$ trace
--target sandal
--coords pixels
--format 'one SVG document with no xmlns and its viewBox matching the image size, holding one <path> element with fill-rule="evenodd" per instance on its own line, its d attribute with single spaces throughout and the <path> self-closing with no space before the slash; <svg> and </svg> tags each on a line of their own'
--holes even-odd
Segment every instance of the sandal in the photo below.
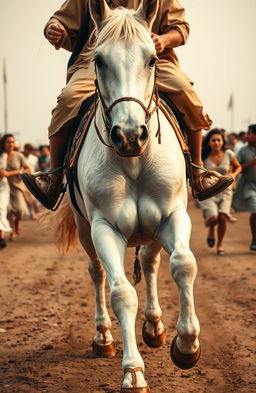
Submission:
<svg viewBox="0 0 256 393">
<path fill-rule="evenodd" d="M 176 366 L 182 369 L 190 369 L 194 367 L 197 363 L 201 355 L 201 348 L 200 344 L 196 352 L 192 354 L 184 354 L 180 352 L 177 345 L 177 341 L 178 335 L 176 335 L 173 340 L 171 344 L 170 351 L 170 355 L 173 362 Z"/>
<path fill-rule="evenodd" d="M 6 247 L 7 245 L 7 243 L 5 239 L 0 237 L 0 249 L 2 249 Z"/>
<path fill-rule="evenodd" d="M 115 356 L 116 354 L 115 344 L 114 341 L 108 344 L 107 343 L 106 336 L 106 332 L 110 329 L 108 328 L 102 328 L 98 327 L 97 330 L 102 333 L 103 337 L 103 341 L 102 344 L 97 344 L 95 340 L 93 340 L 92 346 L 92 350 L 93 354 L 95 357 L 104 358 L 111 358 Z"/>
<path fill-rule="evenodd" d="M 149 387 L 148 385 L 144 387 L 136 387 L 137 380 L 136 373 L 136 372 L 141 371 L 143 374 L 144 370 L 140 367 L 136 367 L 138 368 L 127 368 L 124 370 L 124 374 L 127 374 L 125 373 L 130 372 L 132 376 L 132 387 L 127 388 L 123 387 L 121 387 L 120 393 L 150 393 Z"/>
<path fill-rule="evenodd" d="M 61 181 L 57 182 L 54 185 L 49 173 L 40 172 L 32 173 L 25 172 L 20 175 L 22 180 L 26 186 L 29 190 L 42 205 L 46 208 L 51 210 L 54 208 L 58 201 L 60 194 L 63 190 L 62 183 L 62 178 L 60 177 Z M 53 173 L 53 171 L 50 172 Z"/>
<path fill-rule="evenodd" d="M 208 236 L 207 241 L 207 243 L 210 248 L 213 248 L 215 244 L 215 238 L 209 238 Z"/>
<path fill-rule="evenodd" d="M 250 250 L 255 251 L 256 251 L 256 239 L 254 240 L 253 240 L 250 246 Z"/>
<path fill-rule="evenodd" d="M 200 201 L 210 198 L 223 191 L 232 184 L 234 180 L 232 176 L 228 175 L 223 176 L 219 173 L 215 171 L 209 171 L 204 168 L 192 163 L 191 165 L 196 168 L 204 171 L 196 177 L 193 177 L 192 188 L 195 199 L 196 197 Z M 218 179 L 215 184 L 208 186 L 204 184 L 207 178 L 216 178 Z"/>
<path fill-rule="evenodd" d="M 143 339 L 146 345 L 152 348 L 158 348 L 165 342 L 166 338 L 166 331 L 165 327 L 164 329 L 160 335 L 157 334 L 157 325 L 159 321 L 161 321 L 160 317 L 159 319 L 155 321 L 145 320 L 143 324 L 142 331 L 142 333 Z M 154 326 L 154 335 L 147 333 L 146 328 L 146 324 L 147 322 L 151 322 Z"/>
</svg>

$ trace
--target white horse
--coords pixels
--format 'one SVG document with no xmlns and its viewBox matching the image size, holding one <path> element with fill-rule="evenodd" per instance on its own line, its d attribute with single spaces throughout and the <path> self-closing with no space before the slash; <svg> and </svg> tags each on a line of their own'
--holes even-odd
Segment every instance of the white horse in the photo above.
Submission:
<svg viewBox="0 0 256 393">
<path fill-rule="evenodd" d="M 195 259 L 189 247 L 191 223 L 186 211 L 187 201 L 185 162 L 179 143 L 171 126 L 162 112 L 157 113 L 155 102 L 152 98 L 155 82 L 156 52 L 150 33 L 153 21 L 157 12 L 158 0 L 143 0 L 137 11 L 119 8 L 112 11 L 104 0 L 90 0 L 90 11 L 96 26 L 97 37 L 94 56 L 100 101 L 78 160 L 78 178 L 81 194 L 76 190 L 76 198 L 83 216 L 73 209 L 80 241 L 89 257 L 89 271 L 95 287 L 96 299 L 96 334 L 93 340 L 93 351 L 100 356 L 113 356 L 115 352 L 110 320 L 105 301 L 105 281 L 107 276 L 113 310 L 120 324 L 123 344 L 123 357 L 122 364 L 124 375 L 121 393 L 145 393 L 150 391 L 144 376 L 144 363 L 137 347 L 135 333 L 135 321 L 138 304 L 136 291 L 125 276 L 124 259 L 126 248 L 143 245 L 141 253 L 142 266 L 147 288 L 147 300 L 143 330 L 144 341 L 151 347 L 157 347 L 164 343 L 166 332 L 161 319 L 162 315 L 157 296 L 157 275 L 162 247 L 170 256 L 170 270 L 179 290 L 180 312 L 177 324 L 177 334 L 171 345 L 171 358 L 176 365 L 182 368 L 192 368 L 200 357 L 199 332 L 199 322 L 195 313 L 193 297 L 193 285 L 197 270 Z M 156 135 L 160 122 L 162 133 L 160 142 Z"/>
</svg>

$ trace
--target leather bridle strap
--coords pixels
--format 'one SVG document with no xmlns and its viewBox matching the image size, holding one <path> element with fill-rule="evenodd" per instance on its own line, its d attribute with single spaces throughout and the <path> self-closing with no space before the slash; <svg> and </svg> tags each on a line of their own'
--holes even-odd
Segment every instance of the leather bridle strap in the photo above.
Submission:
<svg viewBox="0 0 256 393">
<path fill-rule="evenodd" d="M 146 114 L 145 123 L 147 124 L 155 111 L 157 111 L 158 127 L 157 132 L 155 136 L 159 138 L 158 139 L 159 145 L 161 142 L 160 123 L 158 110 L 160 106 L 158 92 L 156 86 L 156 81 L 157 67 L 155 72 L 153 89 L 149 103 L 147 107 L 138 99 L 133 97 L 122 97 L 116 100 L 108 107 L 107 107 L 100 91 L 97 79 L 97 71 L 95 66 L 96 79 L 94 80 L 95 86 L 95 90 L 99 97 L 104 113 L 103 118 L 105 125 L 107 131 L 110 132 L 111 126 L 110 122 L 109 115 L 114 106 L 121 102 L 128 101 L 132 101 L 138 103 L 142 108 Z M 95 128 L 98 136 L 100 140 L 104 145 L 108 147 L 113 148 L 113 146 L 106 143 L 102 137 L 97 125 L 96 121 L 96 117 L 95 115 L 94 124 Z M 154 95 L 154 92 L 156 97 L 155 102 L 155 107 L 150 111 Z M 95 101 L 95 107 L 96 105 L 96 99 Z"/>
</svg>

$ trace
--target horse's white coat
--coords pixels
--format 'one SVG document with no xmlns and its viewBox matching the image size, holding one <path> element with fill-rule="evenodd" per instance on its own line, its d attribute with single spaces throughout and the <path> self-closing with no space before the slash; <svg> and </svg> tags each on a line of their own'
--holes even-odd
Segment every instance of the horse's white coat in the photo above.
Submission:
<svg viewBox="0 0 256 393">
<path fill-rule="evenodd" d="M 112 327 L 106 307 L 104 287 L 106 275 L 109 283 L 112 307 L 120 323 L 123 342 L 123 368 L 145 367 L 137 347 L 135 333 L 135 321 L 138 304 L 136 292 L 126 277 L 124 269 L 124 257 L 127 246 L 144 245 L 141 253 L 143 269 L 147 286 L 147 302 L 145 314 L 147 320 L 158 320 L 161 315 L 157 294 L 157 274 L 160 258 L 159 253 L 162 247 L 170 256 L 170 269 L 179 291 L 180 313 L 177 324 L 178 339 L 177 344 L 182 353 L 194 353 L 198 347 L 199 322 L 195 314 L 193 298 L 193 284 L 196 274 L 196 264 L 195 259 L 189 248 L 191 225 L 186 210 L 187 196 L 184 158 L 176 137 L 170 125 L 162 113 L 160 113 L 162 140 L 160 145 L 155 135 L 158 123 L 155 113 L 148 124 L 149 137 L 142 149 L 144 153 L 138 157 L 123 157 L 117 154 L 118 146 L 111 149 L 101 143 L 92 124 L 81 152 L 78 164 L 78 178 L 83 200 L 78 197 L 80 207 L 87 218 L 87 221 L 75 212 L 80 240 L 90 257 L 89 270 L 95 286 L 96 300 L 96 328 Z M 129 96 L 137 98 L 147 106 L 151 97 L 154 81 L 154 70 L 147 65 L 155 50 L 149 33 L 145 33 L 148 41 L 148 46 L 141 42 L 129 43 L 120 40 L 115 43 L 106 42 L 96 49 L 96 53 L 104 62 L 104 67 L 97 70 L 99 86 L 107 106 L 120 97 Z M 119 125 L 125 132 L 145 123 L 145 114 L 141 106 L 134 102 L 123 101 L 114 107 L 110 115 L 112 125 Z M 96 121 L 103 138 L 108 144 L 112 142 L 105 131 L 101 106 L 96 111 Z M 142 373 L 137 371 L 137 387 L 145 386 L 146 382 Z M 123 382 L 123 387 L 131 387 L 131 373 L 126 373 Z M 149 334 L 153 334 L 153 323 L 147 322 L 146 328 Z M 102 341 L 102 335 L 98 330 L 95 339 L 100 345 Z M 161 321 L 157 325 L 158 333 L 162 333 L 163 325 Z M 106 335 L 109 344 L 113 339 L 109 330 Z M 95 6 L 92 0 L 91 9 Z"/>
</svg>

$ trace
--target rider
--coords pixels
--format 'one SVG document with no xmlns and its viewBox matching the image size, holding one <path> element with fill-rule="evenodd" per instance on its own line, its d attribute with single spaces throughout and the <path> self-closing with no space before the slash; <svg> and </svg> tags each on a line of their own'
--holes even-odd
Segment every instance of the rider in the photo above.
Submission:
<svg viewBox="0 0 256 393">
<path fill-rule="evenodd" d="M 157 87 L 169 97 L 182 115 L 187 129 L 188 143 L 193 163 L 199 167 L 193 167 L 193 174 L 194 180 L 192 185 L 195 197 L 201 200 L 208 198 L 208 193 L 212 196 L 226 188 L 234 180 L 228 176 L 222 176 L 216 173 L 206 171 L 202 166 L 201 154 L 202 134 L 202 129 L 209 130 L 212 123 L 208 115 L 203 112 L 202 105 L 192 86 L 192 82 L 179 68 L 179 62 L 173 48 L 177 47 L 186 43 L 189 33 L 189 26 L 184 17 L 185 11 L 179 0 L 160 0 L 158 12 L 152 28 L 152 36 L 159 60 L 158 66 L 159 70 L 157 77 Z M 86 59 L 86 55 L 93 39 L 94 24 L 89 11 L 89 0 L 66 0 L 59 10 L 55 12 L 45 26 L 44 33 L 49 42 L 57 49 L 62 48 L 73 52 L 69 62 L 67 76 L 67 83 L 58 98 L 56 107 L 52 110 L 52 117 L 49 129 L 49 139 L 51 155 L 51 170 L 62 167 L 66 153 L 70 131 L 83 101 L 95 92 L 95 74 L 93 64 Z M 22 177 L 26 185 L 39 201 L 47 208 L 52 209 L 58 200 L 61 189 L 63 177 L 63 169 L 53 173 L 45 173 L 23 174 Z M 111 8 L 122 6 L 132 9 L 137 9 L 142 0 L 105 0 Z"/>
</svg>

